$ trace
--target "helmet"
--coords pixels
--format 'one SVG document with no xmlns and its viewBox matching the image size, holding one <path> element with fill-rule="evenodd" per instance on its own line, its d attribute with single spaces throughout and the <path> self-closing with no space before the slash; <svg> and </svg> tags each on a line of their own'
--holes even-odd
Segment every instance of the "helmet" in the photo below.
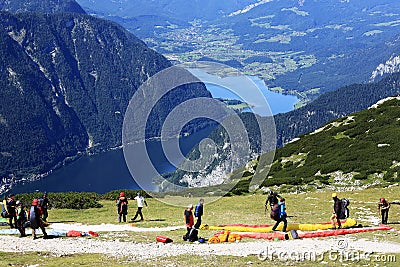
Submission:
<svg viewBox="0 0 400 267">
<path fill-rule="evenodd" d="M 32 204 L 32 206 L 37 206 L 38 204 L 38 199 L 33 199 Z"/>
<path fill-rule="evenodd" d="M 380 202 L 384 202 L 385 200 L 385 198 L 380 198 Z"/>
<path fill-rule="evenodd" d="M 22 205 L 22 203 L 19 199 L 17 202 L 16 200 L 16 204 L 17 206 Z"/>
<path fill-rule="evenodd" d="M 194 208 L 193 207 L 193 204 L 189 204 L 188 207 L 190 209 Z"/>
<path fill-rule="evenodd" d="M 125 197 L 125 193 L 124 192 L 120 192 L 120 196 L 119 194 L 120 197 Z"/>
<path fill-rule="evenodd" d="M 333 198 L 337 197 L 337 193 L 332 193 L 332 198 Z"/>
</svg>

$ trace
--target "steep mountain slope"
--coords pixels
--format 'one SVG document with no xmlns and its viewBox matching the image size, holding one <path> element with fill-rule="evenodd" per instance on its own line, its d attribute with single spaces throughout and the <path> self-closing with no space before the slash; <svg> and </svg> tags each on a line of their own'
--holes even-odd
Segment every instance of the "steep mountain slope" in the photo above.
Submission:
<svg viewBox="0 0 400 267">
<path fill-rule="evenodd" d="M 330 121 L 367 108 L 383 98 L 400 94 L 400 72 L 386 77 L 377 83 L 365 84 L 355 84 L 337 89 L 337 90 L 323 94 L 315 100 L 307 105 L 291 112 L 274 116 L 276 128 L 277 146 L 281 147 L 289 142 L 298 136 L 315 130 L 322 125 Z M 180 170 L 174 172 L 167 175 L 168 179 L 176 183 L 180 183 L 185 184 L 191 181 L 213 179 L 219 179 L 225 175 L 224 168 L 224 163 L 231 153 L 229 137 L 222 127 L 218 127 L 210 136 L 218 145 L 218 154 L 209 167 L 202 172 L 191 173 Z M 242 120 L 245 122 L 248 133 L 250 137 L 251 147 L 255 154 L 259 153 L 259 145 L 257 137 L 258 133 L 258 123 L 253 117 L 248 114 L 242 114 Z M 191 153 L 189 157 L 193 159 L 199 154 L 195 148 Z M 266 120 L 268 118 L 262 118 L 260 121 Z"/>
<path fill-rule="evenodd" d="M 391 97 L 380 101 L 368 109 L 361 111 L 331 122 L 313 132 L 300 137 L 284 147 L 276 151 L 275 159 L 265 180 L 263 186 L 279 185 L 283 184 L 292 185 L 300 185 L 311 184 L 317 187 L 322 183 L 336 187 L 349 189 L 357 187 L 367 187 L 373 184 L 399 182 L 400 156 L 398 152 L 400 148 L 399 140 L 400 124 L 400 97 Z"/>
<path fill-rule="evenodd" d="M 121 145 L 121 137 L 123 116 L 130 99 L 138 87 L 149 77 L 171 65 L 167 59 L 147 47 L 144 43 L 117 24 L 82 14 L 65 13 L 59 14 L 22 13 L 14 15 L 7 13 L 0 13 L 0 95 L 0 167 L 0 177 L 20 177 L 32 173 L 42 173 L 81 151 L 97 151 Z M 158 135 L 163 120 L 170 110 L 182 101 L 198 96 L 210 97 L 209 93 L 202 84 L 179 87 L 164 98 L 155 107 L 148 124 L 149 138 Z"/>
<path fill-rule="evenodd" d="M 74 0 L 40 0 L 0 0 L 0 10 L 7 11 L 12 13 L 27 12 L 33 12 L 56 13 L 65 12 L 78 13 L 85 14 L 85 12 L 79 4 Z"/>
</svg>

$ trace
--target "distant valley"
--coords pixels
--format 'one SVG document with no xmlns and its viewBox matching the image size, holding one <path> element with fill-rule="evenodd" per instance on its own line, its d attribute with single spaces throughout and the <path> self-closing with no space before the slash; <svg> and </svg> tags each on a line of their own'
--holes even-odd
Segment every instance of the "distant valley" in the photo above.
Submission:
<svg viewBox="0 0 400 267">
<path fill-rule="evenodd" d="M 149 45 L 172 60 L 184 62 L 207 58 L 220 61 L 237 68 L 245 73 L 263 78 L 270 89 L 295 94 L 306 100 L 314 99 L 317 95 L 353 83 L 363 83 L 379 79 L 381 75 L 393 72 L 393 68 L 387 68 L 378 75 L 373 74 L 376 68 L 398 55 L 399 47 L 398 39 L 400 11 L 400 2 L 387 0 L 379 1 L 343 1 L 337 0 L 315 1 L 262 1 L 258 0 L 248 1 L 232 1 L 221 6 L 215 1 L 203 1 L 201 6 L 183 4 L 179 1 L 166 1 L 153 9 L 154 2 L 148 1 L 136 2 L 107 1 L 95 2 L 88 0 L 77 1 L 90 13 L 116 21 L 144 40 Z"/>
</svg>

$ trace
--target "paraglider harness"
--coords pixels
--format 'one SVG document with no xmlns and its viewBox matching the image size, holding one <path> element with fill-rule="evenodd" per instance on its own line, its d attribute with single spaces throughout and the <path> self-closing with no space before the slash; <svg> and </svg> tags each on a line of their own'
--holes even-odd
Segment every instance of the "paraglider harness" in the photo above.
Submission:
<svg viewBox="0 0 400 267">
<path fill-rule="evenodd" d="M 9 218 L 10 216 L 8 212 L 6 200 L 3 200 L 2 207 L 1 217 L 5 218 Z"/>
<path fill-rule="evenodd" d="M 350 201 L 346 198 L 342 198 L 340 201 L 340 213 L 338 214 L 337 215 L 339 219 L 345 219 L 349 217 L 349 211 L 348 207 L 350 203 Z"/>
<path fill-rule="evenodd" d="M 281 204 L 282 205 L 284 205 L 284 203 L 280 204 L 276 204 L 272 207 L 270 215 L 271 219 L 272 219 L 276 221 L 280 220 L 282 218 L 287 216 L 286 211 L 282 210 Z"/>
</svg>

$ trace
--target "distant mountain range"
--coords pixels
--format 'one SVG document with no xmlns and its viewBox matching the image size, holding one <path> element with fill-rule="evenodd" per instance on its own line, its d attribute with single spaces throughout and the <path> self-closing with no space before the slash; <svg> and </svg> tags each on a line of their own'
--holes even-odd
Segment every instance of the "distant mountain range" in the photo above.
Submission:
<svg viewBox="0 0 400 267">
<path fill-rule="evenodd" d="M 226 1 L 200 0 L 196 1 L 117 1 L 105 0 L 101 1 L 77 0 L 87 12 L 116 21 L 144 40 L 147 44 L 171 59 L 182 62 L 191 61 L 206 57 L 223 62 L 235 59 L 235 66 L 247 74 L 256 75 L 263 78 L 269 87 L 298 95 L 302 98 L 313 99 L 320 94 L 353 83 L 360 83 L 379 80 L 382 74 L 392 73 L 394 68 L 382 68 L 378 66 L 399 55 L 399 43 L 396 39 L 399 31 L 400 2 L 391 0 L 371 1 L 349 1 L 333 0 L 311 1 L 278 0 Z M 373 73 L 378 68 L 385 71 L 378 71 L 379 75 Z"/>
<path fill-rule="evenodd" d="M 376 83 L 366 84 L 355 84 L 343 87 L 331 92 L 325 93 L 312 102 L 305 106 L 296 110 L 287 113 L 275 115 L 274 117 L 276 127 L 277 147 L 288 146 L 290 142 L 297 137 L 315 130 L 328 122 L 348 115 L 352 113 L 366 109 L 382 99 L 400 94 L 400 73 L 395 73 L 384 78 L 380 81 Z M 164 175 L 170 180 L 175 183 L 185 185 L 189 184 L 193 181 L 204 179 L 214 179 L 216 180 L 224 178 L 227 174 L 224 170 L 225 163 L 231 153 L 229 137 L 226 132 L 222 127 L 218 127 L 210 136 L 218 146 L 218 152 L 209 168 L 200 172 L 191 173 L 180 170 Z M 258 155 L 260 150 L 258 122 L 268 119 L 266 118 L 261 118 L 257 121 L 253 115 L 248 113 L 241 115 L 247 129 L 252 151 Z M 196 147 L 188 156 L 193 159 L 198 157 L 199 152 Z M 207 184 L 207 180 L 203 183 Z"/>
<path fill-rule="evenodd" d="M 57 10 L 54 14 L 34 12 L 23 12 L 15 14 L 0 11 L 0 176 L 5 184 L 15 179 L 45 172 L 82 152 L 97 152 L 121 145 L 123 117 L 129 101 L 139 86 L 151 76 L 172 65 L 166 58 L 149 48 L 139 39 L 118 24 L 84 14 L 70 13 L 71 9 L 61 9 L 54 6 L 58 1 L 23 1 L 22 7 L 30 10 L 34 7 L 45 6 L 46 2 L 50 12 Z M 155 106 L 148 123 L 148 137 L 159 136 L 162 122 L 171 109 L 183 101 L 196 97 L 212 97 L 203 84 L 194 84 L 180 87 L 166 96 Z M 14 1 L 3 1 L 3 9 L 12 10 L 21 10 Z M 35 6 L 35 2 L 40 2 L 40 6 Z"/>
</svg>

